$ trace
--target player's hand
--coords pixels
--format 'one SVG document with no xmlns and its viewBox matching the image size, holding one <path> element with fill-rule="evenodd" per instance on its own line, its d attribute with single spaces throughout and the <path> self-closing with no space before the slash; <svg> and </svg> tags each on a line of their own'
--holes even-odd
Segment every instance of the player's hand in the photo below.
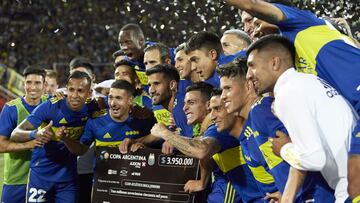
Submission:
<svg viewBox="0 0 360 203">
<path fill-rule="evenodd" d="M 171 115 L 169 119 L 169 122 L 168 129 L 174 130 L 175 132 L 176 128 L 176 124 L 174 119 L 172 115 Z"/>
<path fill-rule="evenodd" d="M 42 147 L 43 145 L 41 142 L 36 139 L 26 142 L 26 145 L 30 147 L 28 148 L 34 149 L 36 147 Z"/>
<path fill-rule="evenodd" d="M 351 29 L 348 23 L 345 19 L 346 18 L 333 18 L 333 19 L 335 22 L 336 23 L 339 25 L 343 26 L 346 30 L 347 32 L 351 34 Z"/>
<path fill-rule="evenodd" d="M 173 153 L 174 149 L 174 148 L 171 144 L 166 141 L 165 141 L 162 146 L 162 153 L 168 155 Z"/>
<path fill-rule="evenodd" d="M 184 187 L 184 191 L 190 193 L 197 192 L 201 191 L 205 189 L 205 186 L 202 181 L 198 180 L 191 180 L 187 181 L 187 182 Z"/>
<path fill-rule="evenodd" d="M 63 91 L 59 90 L 57 90 L 56 92 L 55 90 L 54 96 L 60 100 L 65 98 L 66 96 L 66 95 Z"/>
<path fill-rule="evenodd" d="M 139 150 L 140 149 L 146 148 L 144 147 L 146 146 L 142 143 L 138 142 L 133 144 L 132 143 L 130 150 L 131 152 L 135 152 Z"/>
<path fill-rule="evenodd" d="M 69 130 L 64 126 L 60 126 L 62 127 L 59 127 L 55 133 L 55 136 L 59 138 L 64 141 L 68 140 L 69 138 L 70 140 Z"/>
<path fill-rule="evenodd" d="M 48 125 L 41 129 L 36 132 L 35 139 L 42 145 L 47 143 L 51 140 L 54 135 L 54 134 L 51 129 L 52 125 L 53 125 L 53 121 L 50 121 Z"/>
<path fill-rule="evenodd" d="M 275 154 L 278 156 L 280 156 L 280 151 L 282 147 L 286 144 L 291 142 L 291 140 L 289 136 L 284 133 L 280 131 L 276 131 L 276 137 L 274 138 L 269 138 L 270 143 L 271 141 L 271 146 L 274 153 Z"/>
<path fill-rule="evenodd" d="M 151 132 L 151 134 L 154 136 L 161 138 L 163 138 L 164 135 L 169 131 L 165 125 L 161 123 L 157 123 L 152 127 Z"/>
<path fill-rule="evenodd" d="M 119 149 L 120 153 L 124 154 L 128 153 L 129 147 L 132 145 L 133 141 L 133 140 L 129 138 L 125 138 L 119 146 Z"/>
<path fill-rule="evenodd" d="M 270 202 L 268 203 L 280 203 L 281 197 L 281 193 L 278 191 L 271 193 L 266 193 L 266 195 L 264 199 L 268 201 Z"/>
</svg>

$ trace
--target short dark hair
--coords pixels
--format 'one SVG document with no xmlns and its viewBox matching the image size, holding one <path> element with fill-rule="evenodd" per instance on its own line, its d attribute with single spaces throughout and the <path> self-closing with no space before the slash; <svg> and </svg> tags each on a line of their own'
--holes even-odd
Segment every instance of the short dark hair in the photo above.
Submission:
<svg viewBox="0 0 360 203">
<path fill-rule="evenodd" d="M 275 3 L 285 5 L 291 7 L 295 7 L 294 3 L 291 2 L 293 1 L 287 0 L 265 0 L 266 2 L 271 3 Z"/>
<path fill-rule="evenodd" d="M 126 54 L 123 50 L 119 49 L 120 50 L 115 51 L 112 55 L 113 58 L 116 59 L 116 57 L 121 56 L 125 56 Z"/>
<path fill-rule="evenodd" d="M 193 91 L 199 91 L 201 94 L 202 98 L 206 101 L 210 100 L 211 97 L 211 93 L 213 89 L 213 86 L 207 83 L 203 82 L 197 82 L 192 84 L 186 88 L 186 93 Z"/>
<path fill-rule="evenodd" d="M 218 88 L 214 88 L 211 93 L 211 97 L 217 96 L 221 96 L 222 92 L 222 89 Z"/>
<path fill-rule="evenodd" d="M 204 48 L 208 50 L 214 49 L 217 53 L 217 59 L 223 51 L 220 39 L 215 33 L 203 31 L 196 34 L 191 37 L 190 38 L 186 44 L 185 49 L 184 49 L 186 54 L 187 54 L 192 51 L 197 50 Z"/>
<path fill-rule="evenodd" d="M 125 80 L 117 80 L 112 83 L 111 88 L 120 89 L 126 90 L 129 94 L 133 95 L 135 92 L 134 86 L 127 81 Z"/>
<path fill-rule="evenodd" d="M 94 72 L 94 68 L 92 64 L 88 58 L 82 57 L 78 56 L 80 57 L 76 57 L 71 60 L 69 65 L 70 69 L 71 70 L 75 69 L 79 67 L 83 67 L 86 68 L 92 75 Z"/>
<path fill-rule="evenodd" d="M 121 65 L 125 65 L 133 68 L 134 64 L 132 63 L 128 60 L 121 60 L 119 61 L 114 64 L 114 68 L 116 69 L 117 67 Z"/>
<path fill-rule="evenodd" d="M 159 51 L 161 63 L 164 63 L 166 59 L 171 59 L 171 55 L 170 50 L 165 44 L 160 43 L 156 43 L 148 46 L 144 49 L 144 53 L 152 50 L 157 50 Z"/>
<path fill-rule="evenodd" d="M 136 38 L 140 38 L 140 37 L 144 38 L 144 36 L 143 32 L 141 28 L 138 24 L 130 23 L 125 25 L 120 29 L 120 33 L 122 31 L 132 31 L 132 33 Z"/>
<path fill-rule="evenodd" d="M 134 64 L 132 63 L 128 60 L 121 60 L 117 62 L 114 64 L 114 70 L 115 70 L 120 66 L 127 66 L 131 69 L 132 73 L 136 75 L 136 72 L 134 68 Z"/>
<path fill-rule="evenodd" d="M 38 66 L 29 66 L 23 71 L 23 75 L 26 79 L 27 76 L 31 74 L 38 75 L 42 76 L 43 77 L 43 81 L 45 81 L 46 73 L 45 69 L 41 68 Z"/>
<path fill-rule="evenodd" d="M 219 67 L 217 70 L 216 70 L 220 77 L 233 77 L 246 78 L 247 70 L 248 70 L 246 58 L 242 57 L 239 57 L 237 58 L 231 62 Z"/>
<path fill-rule="evenodd" d="M 67 84 L 69 83 L 70 79 L 81 79 L 85 78 L 89 84 L 89 88 L 91 86 L 92 80 L 88 74 L 84 72 L 79 71 L 75 71 L 71 74 L 70 74 L 69 78 L 68 76 Z"/>
<path fill-rule="evenodd" d="M 272 45 L 279 45 L 284 48 L 289 52 L 291 56 L 292 61 L 293 65 L 295 61 L 295 48 L 293 44 L 286 38 L 280 35 L 276 34 L 273 34 L 262 37 L 250 45 L 246 53 L 248 57 L 250 53 L 255 50 L 261 51 L 264 48 L 268 47 Z"/>
<path fill-rule="evenodd" d="M 167 78 L 171 80 L 175 80 L 178 84 L 179 83 L 180 77 L 178 70 L 172 65 L 170 64 L 158 64 L 151 68 L 146 70 L 146 72 L 145 72 L 147 76 L 157 73 L 162 73 L 166 76 L 164 77 Z"/>
</svg>

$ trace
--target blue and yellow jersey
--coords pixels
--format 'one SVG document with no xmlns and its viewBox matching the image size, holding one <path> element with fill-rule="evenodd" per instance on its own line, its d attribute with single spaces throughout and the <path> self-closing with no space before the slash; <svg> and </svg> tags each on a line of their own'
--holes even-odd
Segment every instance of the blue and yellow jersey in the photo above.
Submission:
<svg viewBox="0 0 360 203">
<path fill-rule="evenodd" d="M 269 137 L 275 137 L 277 131 L 281 131 L 288 135 L 287 130 L 279 119 L 272 113 L 271 108 L 273 98 L 269 96 L 261 97 L 254 105 L 253 105 L 247 120 L 251 122 L 251 128 L 253 135 L 266 163 L 268 166 L 269 172 L 274 177 L 276 185 L 280 192 L 283 193 L 287 180 L 290 166 L 287 162 L 273 153 L 270 143 L 268 140 Z M 299 191 L 295 202 L 303 202 L 309 198 L 317 201 L 326 202 L 334 202 L 333 191 L 327 184 L 322 175 L 318 172 L 308 172 L 307 176 L 302 187 L 301 191 Z"/>
<path fill-rule="evenodd" d="M 273 4 L 283 12 L 286 18 L 283 22 L 277 23 L 282 35 L 288 38 L 295 45 L 296 51 L 296 68 L 301 72 L 314 74 L 328 82 L 348 100 L 358 113 L 360 113 L 360 49 L 356 48 L 353 42 L 349 37 L 344 35 L 339 32 L 331 25 L 325 21 L 316 17 L 313 13 L 295 8 L 286 6 L 279 4 Z"/>
<path fill-rule="evenodd" d="M 76 171 L 76 155 L 70 153 L 62 141 L 58 138 L 54 136 L 53 140 L 46 144 L 42 147 L 38 147 L 33 150 L 30 166 L 32 172 L 36 173 L 38 177 L 51 181 L 58 182 L 72 181 L 75 179 Z M 56 131 L 60 126 L 66 126 L 69 131 L 70 136 L 74 139 L 79 139 L 83 132 L 83 128 L 91 113 L 90 110 L 90 106 L 86 105 L 78 112 L 73 111 L 68 107 L 66 99 L 58 100 L 56 97 L 38 106 L 29 116 L 26 120 L 29 122 L 36 128 L 47 125 L 51 121 L 53 121 L 52 131 Z"/>
<path fill-rule="evenodd" d="M 128 138 L 132 138 L 136 139 L 150 134 L 151 129 L 154 124 L 154 120 L 150 119 L 139 119 L 133 118 L 130 114 L 126 121 L 122 122 L 118 122 L 112 119 L 108 112 L 105 113 L 96 118 L 89 119 L 86 124 L 84 132 L 80 139 L 80 143 L 90 146 L 95 140 L 95 146 L 105 146 L 114 147 L 120 145 L 123 139 Z"/>
<path fill-rule="evenodd" d="M 289 164 L 280 157 L 274 154 L 271 147 L 271 144 L 268 140 L 269 137 L 275 137 L 277 129 L 278 130 L 288 134 L 287 130 L 282 123 L 271 111 L 271 106 L 273 98 L 269 96 L 261 97 L 253 106 L 250 112 L 249 111 L 248 121 L 251 122 L 251 128 L 253 132 L 253 137 L 254 137 L 259 148 L 269 169 L 270 174 L 271 173 L 275 180 L 276 185 L 280 192 L 283 192 L 287 181 L 289 169 L 290 168 Z"/>
<path fill-rule="evenodd" d="M 152 110 L 158 123 L 162 123 L 167 126 L 169 125 L 169 120 L 171 116 L 173 116 L 177 129 L 175 130 L 179 131 L 182 136 L 191 137 L 193 136 L 193 130 L 192 126 L 187 124 L 187 121 L 186 116 L 183 110 L 184 102 L 184 95 L 180 93 L 177 93 L 174 104 L 174 106 L 171 112 L 166 109 L 161 105 L 156 105 L 152 107 Z"/>
<path fill-rule="evenodd" d="M 280 190 L 276 186 L 273 176 L 269 172 L 269 168 L 259 148 L 253 135 L 253 130 L 251 127 L 251 121 L 247 120 L 239 137 L 239 139 L 245 161 L 252 173 L 256 181 L 259 188 L 264 196 L 268 193 L 272 193 Z"/>
<path fill-rule="evenodd" d="M 221 150 L 212 157 L 220 169 L 226 175 L 240 197 L 244 202 L 264 202 L 263 195 L 260 191 L 256 183 L 256 181 L 251 171 L 246 164 L 241 147 L 238 140 L 230 135 L 226 132 L 217 132 L 215 125 L 211 125 L 205 132 L 204 136 L 215 138 L 220 146 L 221 146 Z"/>
</svg>

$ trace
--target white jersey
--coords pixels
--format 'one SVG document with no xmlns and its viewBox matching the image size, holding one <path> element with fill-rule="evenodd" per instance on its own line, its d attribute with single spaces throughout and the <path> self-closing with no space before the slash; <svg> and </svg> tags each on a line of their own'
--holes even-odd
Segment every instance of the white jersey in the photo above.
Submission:
<svg viewBox="0 0 360 203">
<path fill-rule="evenodd" d="M 290 68 L 279 77 L 275 85 L 274 90 L 275 101 L 274 106 L 275 113 L 283 123 L 287 129 L 292 141 L 281 148 L 281 157 L 289 163 L 293 167 L 300 170 L 311 171 L 320 171 L 325 179 L 331 187 L 335 190 L 336 202 L 343 202 L 348 198 L 347 187 L 347 166 L 349 142 L 354 125 L 355 127 L 356 118 L 351 108 L 342 96 L 332 87 L 328 83 L 314 75 L 299 73 L 292 68 Z"/>
</svg>

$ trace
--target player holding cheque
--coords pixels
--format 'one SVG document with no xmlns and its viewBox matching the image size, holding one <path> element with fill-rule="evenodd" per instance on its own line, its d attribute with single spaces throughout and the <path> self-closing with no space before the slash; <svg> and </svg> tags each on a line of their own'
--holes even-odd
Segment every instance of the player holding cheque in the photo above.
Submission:
<svg viewBox="0 0 360 203">
<path fill-rule="evenodd" d="M 75 154 L 80 155 L 85 153 L 94 140 L 97 147 L 106 146 L 112 147 L 119 146 L 124 138 L 138 138 L 150 134 L 150 131 L 156 120 L 154 116 L 150 116 L 142 118 L 134 118 L 131 113 L 130 115 L 133 104 L 134 93 L 135 91 L 133 85 L 124 80 L 117 80 L 111 85 L 108 102 L 109 108 L 107 111 L 95 118 L 90 119 L 85 126 L 85 130 L 80 139 L 80 142 L 74 140 L 68 137 L 69 132 L 65 127 L 61 128 L 63 140 L 68 149 Z"/>
</svg>

